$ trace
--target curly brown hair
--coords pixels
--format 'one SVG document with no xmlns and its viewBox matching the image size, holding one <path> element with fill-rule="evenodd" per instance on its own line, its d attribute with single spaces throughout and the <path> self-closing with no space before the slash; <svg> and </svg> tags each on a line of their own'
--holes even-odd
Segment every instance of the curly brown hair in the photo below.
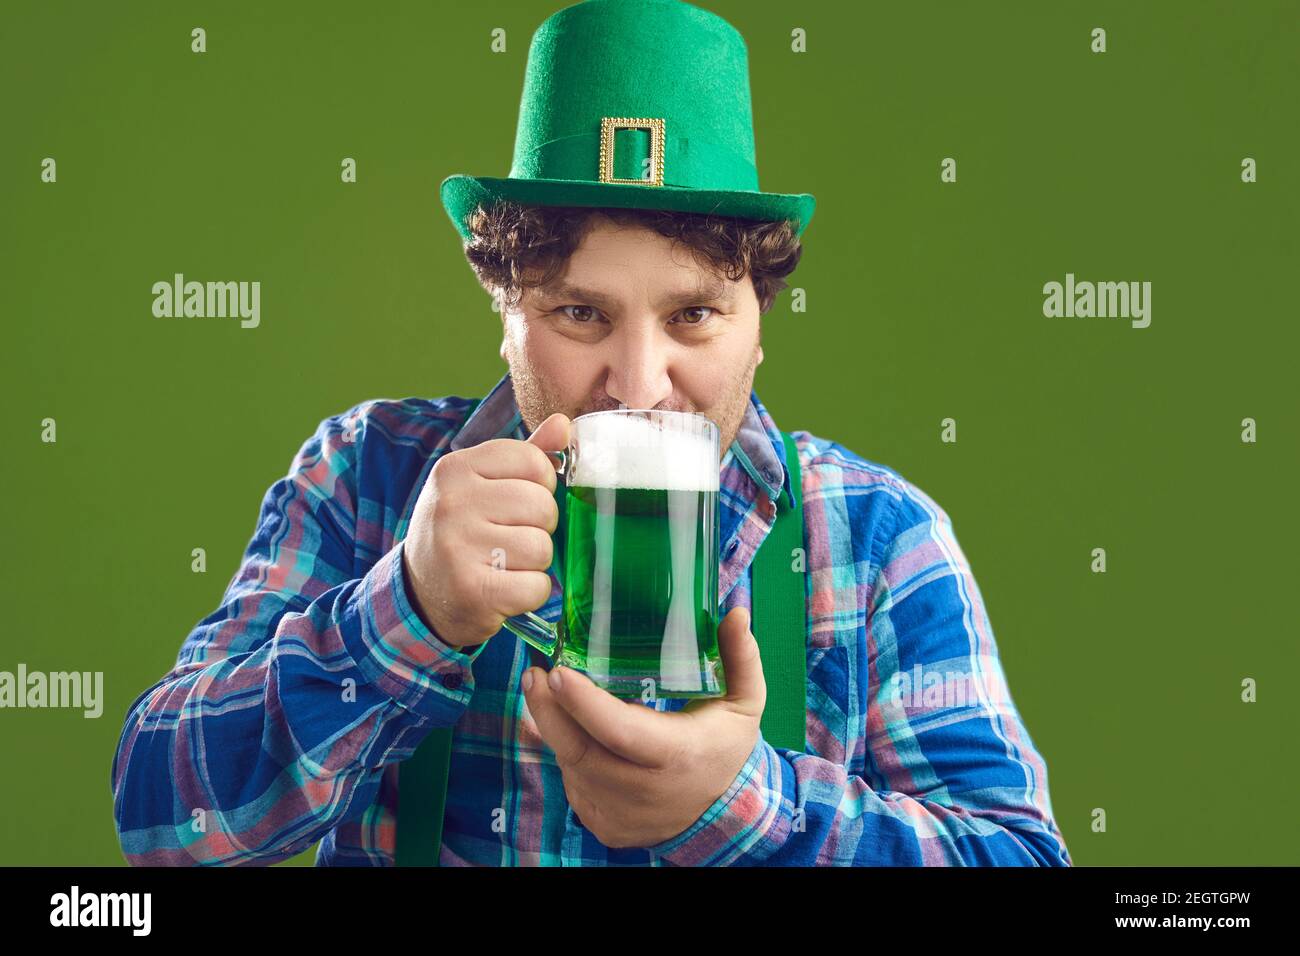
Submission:
<svg viewBox="0 0 1300 956">
<path fill-rule="evenodd" d="M 465 254 L 481 286 L 511 310 L 516 309 L 526 289 L 544 285 L 560 274 L 569 258 L 600 215 L 619 224 L 644 226 L 687 247 L 703 267 L 736 282 L 750 275 L 761 314 L 766 313 L 800 259 L 803 250 L 792 221 L 770 222 L 698 213 L 603 207 L 542 206 L 499 200 L 488 206 L 479 205 L 466 219 L 472 237 L 465 243 Z"/>
</svg>

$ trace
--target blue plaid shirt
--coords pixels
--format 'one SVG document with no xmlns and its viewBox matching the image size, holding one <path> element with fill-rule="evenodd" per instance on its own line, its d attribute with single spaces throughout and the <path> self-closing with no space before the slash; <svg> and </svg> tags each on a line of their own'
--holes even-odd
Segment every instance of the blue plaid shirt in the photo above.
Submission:
<svg viewBox="0 0 1300 956">
<path fill-rule="evenodd" d="M 323 421 L 264 497 L 251 542 L 220 603 L 184 638 L 174 668 L 132 702 L 111 770 L 115 820 L 125 859 L 142 865 L 275 863 L 319 843 L 317 865 L 393 865 L 399 767 L 433 727 L 454 727 L 441 865 L 1071 865 L 1051 810 L 1046 767 L 1009 695 L 984 602 L 944 510 L 898 473 L 806 431 L 791 431 L 799 450 L 805 526 L 807 617 L 806 749 L 798 752 L 759 740 L 730 787 L 685 831 L 651 848 L 605 848 L 572 812 L 555 759 L 526 710 L 519 680 L 534 654 L 507 629 L 471 649 L 448 647 L 413 612 L 401 562 L 402 543 L 418 493 L 438 456 L 496 437 L 526 438 L 508 373 L 468 418 L 472 400 L 460 397 L 368 400 Z M 720 466 L 720 613 L 750 602 L 751 561 L 772 525 L 775 498 L 790 486 L 780 431 L 752 391 L 747 416 Z M 562 594 L 552 567 L 552 596 L 537 614 L 558 621 Z M 685 701 L 660 699 L 657 709 L 679 709 Z"/>
</svg>

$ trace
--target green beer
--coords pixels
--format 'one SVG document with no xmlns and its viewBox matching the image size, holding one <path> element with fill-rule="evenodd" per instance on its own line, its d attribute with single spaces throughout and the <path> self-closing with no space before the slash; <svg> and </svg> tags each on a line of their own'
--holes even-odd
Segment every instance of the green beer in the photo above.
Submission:
<svg viewBox="0 0 1300 956">
<path fill-rule="evenodd" d="M 564 646 L 560 662 L 580 668 L 615 696 L 644 698 L 714 696 L 725 693 L 717 642 L 718 490 L 653 488 L 604 487 L 568 485 L 563 612 Z"/>
<path fill-rule="evenodd" d="M 651 702 L 661 698 L 719 697 L 727 693 L 717 639 L 720 438 L 717 425 L 701 413 L 647 409 L 620 409 L 580 415 L 572 420 L 568 445 L 557 472 L 564 476 L 564 525 L 559 539 L 563 596 L 560 618 L 552 624 L 531 611 L 505 619 L 503 626 L 559 664 L 583 671 L 597 685 L 615 696 Z"/>
</svg>

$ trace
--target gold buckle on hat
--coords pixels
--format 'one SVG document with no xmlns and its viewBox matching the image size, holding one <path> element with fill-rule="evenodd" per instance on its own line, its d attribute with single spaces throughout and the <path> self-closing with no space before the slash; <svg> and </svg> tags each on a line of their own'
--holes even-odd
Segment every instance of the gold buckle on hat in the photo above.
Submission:
<svg viewBox="0 0 1300 956">
<path fill-rule="evenodd" d="M 665 119 L 659 118 L 602 117 L 599 165 L 599 181 L 606 183 L 664 186 L 664 137 Z M 653 178 L 649 179 L 640 178 L 626 179 L 614 178 L 614 135 L 616 129 L 649 129 L 651 134 L 651 146 L 650 155 Z"/>
</svg>

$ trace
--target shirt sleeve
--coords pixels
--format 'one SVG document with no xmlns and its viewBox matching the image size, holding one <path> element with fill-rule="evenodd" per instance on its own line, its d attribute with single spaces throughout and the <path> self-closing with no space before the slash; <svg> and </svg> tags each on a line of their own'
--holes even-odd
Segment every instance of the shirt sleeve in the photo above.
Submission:
<svg viewBox="0 0 1300 956">
<path fill-rule="evenodd" d="M 869 602 L 866 624 L 867 657 L 856 680 L 868 684 L 865 737 L 865 775 L 850 774 L 843 765 L 816 755 L 772 746 L 761 737 L 730 787 L 685 832 L 647 849 L 666 864 L 685 866 L 736 865 L 967 865 L 1066 866 L 1073 865 L 1051 811 L 1045 764 L 1012 702 L 983 600 L 946 514 L 916 486 L 909 486 L 896 508 L 895 532 L 885 547 Z"/>
<path fill-rule="evenodd" d="M 184 640 L 174 668 L 132 702 L 111 768 L 115 823 L 124 857 L 132 865 L 271 864 L 302 852 L 349 815 L 362 812 L 375 795 L 384 766 L 408 757 L 431 729 L 455 724 L 473 694 L 472 663 L 486 643 L 462 650 L 446 644 L 430 631 L 411 605 L 399 541 L 362 574 L 354 573 L 358 446 L 364 438 L 364 404 L 322 422 L 294 458 L 287 476 L 276 481 L 264 495 L 254 534 L 218 608 L 198 623 Z"/>
</svg>

